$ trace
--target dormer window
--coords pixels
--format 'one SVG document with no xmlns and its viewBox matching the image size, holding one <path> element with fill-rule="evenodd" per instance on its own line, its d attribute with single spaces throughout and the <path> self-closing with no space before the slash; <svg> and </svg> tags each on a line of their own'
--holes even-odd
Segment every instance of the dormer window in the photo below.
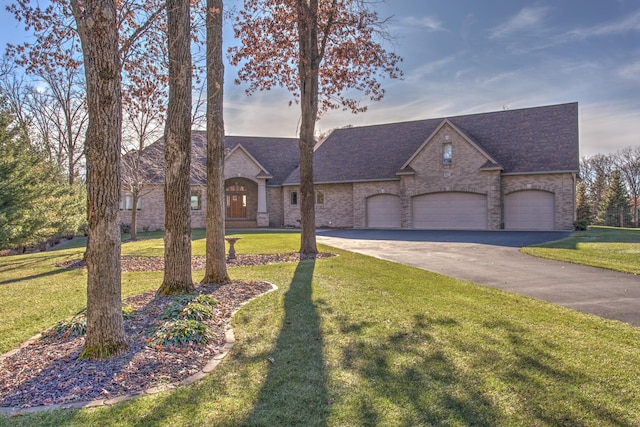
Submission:
<svg viewBox="0 0 640 427">
<path fill-rule="evenodd" d="M 443 165 L 451 165 L 452 163 L 452 143 L 450 142 L 445 142 L 443 145 Z"/>
</svg>

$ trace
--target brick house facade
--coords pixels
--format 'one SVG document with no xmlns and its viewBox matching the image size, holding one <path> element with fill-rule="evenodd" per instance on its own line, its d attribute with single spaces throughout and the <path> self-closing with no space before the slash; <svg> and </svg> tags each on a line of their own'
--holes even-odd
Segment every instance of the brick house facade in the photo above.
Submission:
<svg viewBox="0 0 640 427">
<path fill-rule="evenodd" d="M 490 229 L 566 230 L 572 228 L 575 217 L 575 188 L 578 169 L 578 103 L 558 105 L 336 130 L 316 148 L 314 156 L 314 180 L 316 184 L 316 223 L 318 227 L 457 229 Z M 300 218 L 298 194 L 299 176 L 297 139 L 226 137 L 225 182 L 227 227 L 298 227 Z M 138 213 L 138 228 L 160 229 L 165 225 L 161 183 L 157 182 L 143 198 Z M 206 198 L 204 182 L 192 177 L 194 198 L 199 198 L 192 211 L 192 228 L 205 227 Z M 194 131 L 193 144 L 195 152 L 204 150 L 205 134 Z M 120 220 L 126 223 L 130 213 L 123 209 Z"/>
</svg>

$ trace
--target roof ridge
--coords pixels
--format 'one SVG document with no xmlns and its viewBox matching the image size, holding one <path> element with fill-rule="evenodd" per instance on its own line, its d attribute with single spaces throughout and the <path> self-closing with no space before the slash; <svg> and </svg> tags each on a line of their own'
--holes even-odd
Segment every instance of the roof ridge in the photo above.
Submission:
<svg viewBox="0 0 640 427">
<path fill-rule="evenodd" d="M 380 123 L 368 125 L 347 127 L 335 129 L 334 132 L 349 131 L 349 130 L 371 128 L 394 125 L 405 125 L 415 123 L 424 123 L 430 121 L 439 121 L 471 117 L 483 115 L 490 115 L 495 114 L 520 112 L 529 110 L 546 109 L 564 106 L 577 105 L 578 101 L 569 102 L 550 105 L 542 105 L 512 109 L 507 109 L 474 113 L 449 116 L 436 117 L 403 121 L 395 122 Z"/>
</svg>

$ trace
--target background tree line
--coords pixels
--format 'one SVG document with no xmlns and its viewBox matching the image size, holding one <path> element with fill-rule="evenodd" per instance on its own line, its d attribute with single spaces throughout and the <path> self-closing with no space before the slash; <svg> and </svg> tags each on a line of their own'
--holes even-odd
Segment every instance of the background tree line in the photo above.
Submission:
<svg viewBox="0 0 640 427">
<path fill-rule="evenodd" d="M 86 210 L 85 205 L 86 191 L 82 183 L 70 181 L 57 156 L 62 150 L 51 150 L 52 146 L 44 144 L 42 140 L 34 138 L 34 129 L 38 128 L 32 115 L 15 103 L 11 94 L 7 94 L 4 84 L 0 89 L 0 250 L 13 249 L 23 253 L 29 246 L 38 245 L 41 250 L 54 243 L 62 237 L 69 237 L 81 230 L 86 222 Z M 1 76 L 3 83 L 7 83 L 8 68 L 3 68 Z"/>
<path fill-rule="evenodd" d="M 640 191 L 640 146 L 625 148 L 611 154 L 599 154 L 589 157 L 583 157 L 580 162 L 580 180 L 577 186 L 577 194 L 576 207 L 578 220 L 584 220 L 591 224 L 624 227 L 639 227 Z"/>
</svg>

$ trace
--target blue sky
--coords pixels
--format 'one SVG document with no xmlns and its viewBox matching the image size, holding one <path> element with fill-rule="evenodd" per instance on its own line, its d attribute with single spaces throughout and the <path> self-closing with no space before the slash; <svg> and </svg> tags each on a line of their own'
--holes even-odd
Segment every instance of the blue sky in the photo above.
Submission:
<svg viewBox="0 0 640 427">
<path fill-rule="evenodd" d="M 579 101 L 580 114 L 581 155 L 588 156 L 598 153 L 610 153 L 624 147 L 640 144 L 640 2 L 636 0 L 558 0 L 552 1 L 478 0 L 389 0 L 377 6 L 381 17 L 394 16 L 388 26 L 395 39 L 385 46 L 403 57 L 404 79 L 384 81 L 387 93 L 383 101 L 371 104 L 367 113 L 356 115 L 346 112 L 330 112 L 317 124 L 320 131 L 348 125 L 364 125 L 431 118 Z M 290 96 L 284 91 L 276 90 L 247 97 L 242 86 L 234 86 L 235 70 L 227 66 L 225 94 L 225 127 L 230 135 L 295 136 L 299 119 L 299 107 L 288 107 Z M 21 27 L 3 10 L 0 14 L 0 41 L 2 45 L 23 36 Z M 234 44 L 231 31 L 226 31 L 226 45 Z M 239 2 L 227 0 L 227 8 Z"/>
</svg>

